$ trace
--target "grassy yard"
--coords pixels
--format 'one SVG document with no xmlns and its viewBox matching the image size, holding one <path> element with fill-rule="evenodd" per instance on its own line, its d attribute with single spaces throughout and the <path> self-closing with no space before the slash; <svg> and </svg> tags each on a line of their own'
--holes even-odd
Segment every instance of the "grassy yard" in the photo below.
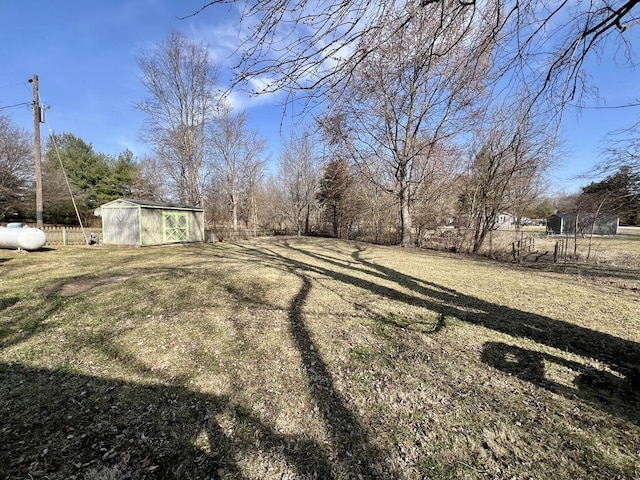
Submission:
<svg viewBox="0 0 640 480">
<path fill-rule="evenodd" d="M 24 254 L 0 249 L 0 477 L 97 480 L 154 478 L 305 479 L 635 479 L 640 478 L 640 277 L 631 275 L 617 279 L 615 271 L 592 277 L 542 271 L 452 255 L 318 239 L 259 239 L 248 242 L 137 249 L 70 247 Z"/>
</svg>

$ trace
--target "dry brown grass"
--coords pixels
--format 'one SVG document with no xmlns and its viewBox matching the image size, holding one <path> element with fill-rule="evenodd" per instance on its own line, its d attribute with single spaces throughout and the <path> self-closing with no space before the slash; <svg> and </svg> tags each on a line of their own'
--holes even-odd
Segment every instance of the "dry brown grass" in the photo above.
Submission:
<svg viewBox="0 0 640 480">
<path fill-rule="evenodd" d="M 640 279 L 638 273 L 640 269 L 640 227 L 620 227 L 619 236 L 581 236 L 547 235 L 543 227 L 525 227 L 519 232 L 513 229 L 502 229 L 492 232 L 491 241 L 487 240 L 480 254 L 502 261 L 511 262 L 519 262 L 531 268 L 569 273 L 592 277 L 617 277 L 621 279 L 639 280 L 631 287 L 636 288 L 640 287 Z M 518 259 L 514 258 L 513 243 L 523 239 L 533 241 L 531 250 Z M 555 248 L 559 248 L 559 256 L 554 258 Z"/>
<path fill-rule="evenodd" d="M 0 471 L 8 478 L 276 478 L 466 478 L 603 479 L 640 477 L 640 427 L 640 299 L 628 282 L 539 271 L 456 256 L 319 239 L 268 239 L 242 243 L 142 249 L 70 248 L 21 255 L 0 249 Z"/>
</svg>

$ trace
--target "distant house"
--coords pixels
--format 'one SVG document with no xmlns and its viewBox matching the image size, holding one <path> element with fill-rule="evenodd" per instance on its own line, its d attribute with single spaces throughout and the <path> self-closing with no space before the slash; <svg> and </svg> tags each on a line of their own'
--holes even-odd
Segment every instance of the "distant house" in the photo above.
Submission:
<svg viewBox="0 0 640 480">
<path fill-rule="evenodd" d="M 497 217 L 496 224 L 496 228 L 513 226 L 515 223 L 515 217 L 512 215 L 508 213 L 500 213 Z"/>
<path fill-rule="evenodd" d="M 205 237 L 204 224 L 204 209 L 183 205 L 160 203 L 141 200 L 118 199 L 103 205 L 99 208 L 99 213 L 102 218 L 103 243 L 117 245 L 147 246 L 180 243 L 203 242 Z"/>
<path fill-rule="evenodd" d="M 592 234 L 599 235 L 616 235 L 618 232 L 619 222 L 619 218 L 614 215 L 606 213 L 597 214 L 589 213 L 583 213 L 579 214 L 571 213 L 566 213 L 562 214 L 554 214 L 547 219 L 547 232 L 555 234 L 575 234 L 588 235 Z"/>
</svg>

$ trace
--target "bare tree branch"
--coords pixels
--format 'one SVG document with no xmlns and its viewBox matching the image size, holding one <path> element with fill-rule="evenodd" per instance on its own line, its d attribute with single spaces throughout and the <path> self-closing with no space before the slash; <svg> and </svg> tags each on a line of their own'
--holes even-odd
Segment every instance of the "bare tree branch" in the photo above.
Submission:
<svg viewBox="0 0 640 480">
<path fill-rule="evenodd" d="M 138 58 L 142 82 L 149 94 L 147 99 L 136 102 L 135 106 L 146 115 L 141 137 L 154 145 L 156 153 L 174 183 L 179 202 L 200 205 L 207 176 L 205 161 L 205 140 L 207 127 L 214 115 L 218 101 L 215 91 L 217 79 L 217 69 L 210 59 L 207 45 L 194 43 L 174 31 L 170 36 L 155 49 L 144 52 Z"/>
<path fill-rule="evenodd" d="M 321 100 L 325 91 L 344 86 L 363 61 L 391 40 L 396 31 L 388 26 L 392 20 L 399 30 L 419 19 L 420 12 L 429 12 L 434 15 L 445 13 L 450 19 L 476 11 L 480 19 L 493 22 L 493 27 L 487 34 L 487 43 L 497 42 L 500 52 L 495 59 L 495 66 L 515 91 L 522 84 L 527 84 L 532 95 L 531 102 L 553 100 L 560 110 L 568 101 L 578 100 L 586 90 L 584 67 L 586 59 L 601 52 L 603 46 L 611 41 L 616 42 L 624 49 L 624 64 L 633 64 L 629 45 L 623 33 L 638 23 L 638 0 L 593 0 L 589 2 L 575 2 L 564 0 L 558 3 L 541 0 L 504 0 L 497 9 L 491 2 L 478 3 L 473 0 L 418 0 L 406 2 L 366 0 L 329 0 L 320 4 L 306 0 L 259 0 L 251 3 L 244 2 L 242 18 L 249 31 L 239 48 L 243 56 L 237 66 L 236 85 L 254 78 L 268 79 L 268 84 L 260 92 L 289 91 L 293 100 L 303 95 L 310 104 Z M 191 15 L 197 15 L 216 5 L 238 4 L 241 0 L 215 0 L 206 3 Z M 404 16 L 398 21 L 400 11 Z"/>
</svg>

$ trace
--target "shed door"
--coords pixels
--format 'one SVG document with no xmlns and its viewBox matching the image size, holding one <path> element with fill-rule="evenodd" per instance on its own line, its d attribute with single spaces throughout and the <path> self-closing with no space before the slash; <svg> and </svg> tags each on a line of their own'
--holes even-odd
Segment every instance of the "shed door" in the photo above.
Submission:
<svg viewBox="0 0 640 480">
<path fill-rule="evenodd" d="M 184 242 L 189 242 L 189 229 L 188 214 L 185 212 L 163 212 L 162 215 L 163 237 L 163 241 L 167 243 Z"/>
<path fill-rule="evenodd" d="M 118 208 L 106 208 L 102 210 L 103 220 L 103 242 L 107 244 L 126 245 L 140 245 L 139 208 L 122 207 Z"/>
</svg>

